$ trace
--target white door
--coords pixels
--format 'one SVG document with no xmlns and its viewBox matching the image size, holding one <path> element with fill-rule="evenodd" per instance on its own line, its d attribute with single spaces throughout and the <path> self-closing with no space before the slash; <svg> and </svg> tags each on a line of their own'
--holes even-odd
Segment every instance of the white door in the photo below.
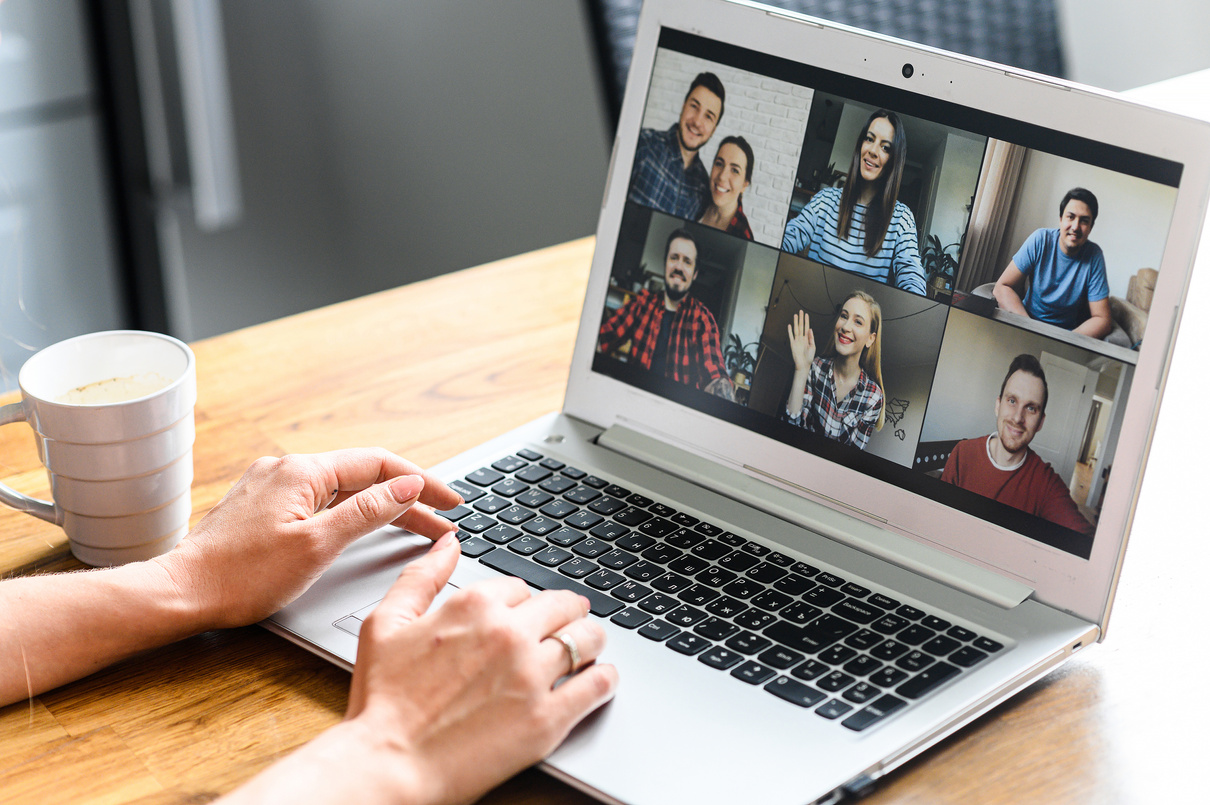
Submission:
<svg viewBox="0 0 1210 805">
<path fill-rule="evenodd" d="M 1048 386 L 1048 396 L 1045 424 L 1029 446 L 1055 469 L 1067 486 L 1071 484 L 1082 436 L 1090 414 L 1098 376 L 1096 371 L 1085 366 L 1043 351 L 1041 361 Z"/>
</svg>

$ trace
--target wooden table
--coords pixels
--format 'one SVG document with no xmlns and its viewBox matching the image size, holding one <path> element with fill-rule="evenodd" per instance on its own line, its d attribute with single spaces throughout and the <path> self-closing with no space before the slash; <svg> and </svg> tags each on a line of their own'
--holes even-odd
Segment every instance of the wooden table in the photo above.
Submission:
<svg viewBox="0 0 1210 805">
<path fill-rule="evenodd" d="M 427 466 L 560 405 L 591 254 L 592 240 L 583 240 L 210 339 L 196 344 L 200 393 L 193 497 L 196 517 L 214 504 L 256 456 L 382 444 Z M 890 776 L 867 801 L 873 803 L 1203 802 L 1200 780 L 1210 700 L 1202 689 L 1210 655 L 1199 632 L 1205 569 L 1210 566 L 1210 544 L 1202 513 L 1210 438 L 1201 413 L 1208 394 L 1203 346 L 1210 338 L 1210 249 L 1203 248 L 1155 442 L 1107 644 L 1091 647 L 1061 669 Z M 341 718 L 349 675 L 257 627 L 204 635 L 152 652 L 45 695 L 0 710 L 0 802 L 195 803 L 228 790 Z M 74 568 L 60 530 L 0 508 L 0 571 L 18 573 Z M 28 494 L 49 494 L 26 429 L 0 427 L 0 477 Z M 532 770 L 489 793 L 486 803 L 588 803 L 586 796 Z"/>
</svg>

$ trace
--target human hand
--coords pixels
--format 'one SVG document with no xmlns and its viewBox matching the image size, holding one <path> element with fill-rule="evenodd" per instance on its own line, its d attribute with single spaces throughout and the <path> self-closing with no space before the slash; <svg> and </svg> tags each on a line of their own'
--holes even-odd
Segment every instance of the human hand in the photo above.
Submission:
<svg viewBox="0 0 1210 805">
<path fill-rule="evenodd" d="M 385 450 L 369 448 L 259 459 L 172 552 L 153 560 L 165 569 L 201 630 L 246 625 L 269 616 L 304 592 L 351 542 L 390 523 L 434 540 L 454 527 L 432 511 L 451 508 L 461 502 L 458 494 L 417 466 Z"/>
<path fill-rule="evenodd" d="M 734 385 L 730 378 L 726 377 L 720 377 L 711 381 L 703 390 L 708 393 L 726 400 L 734 402 L 736 398 Z"/>
<path fill-rule="evenodd" d="M 795 315 L 792 322 L 788 326 L 791 353 L 795 366 L 796 372 L 801 373 L 808 372 L 816 353 L 816 347 L 813 332 L 810 328 L 808 314 L 800 310 Z"/>
<path fill-rule="evenodd" d="M 583 598 L 566 591 L 547 591 L 532 596 L 523 581 L 513 578 L 496 579 L 453 593 L 437 611 L 424 614 L 452 572 L 460 551 L 453 535 L 441 538 L 425 556 L 409 564 L 378 607 L 363 623 L 344 728 L 394 752 L 386 762 L 374 765 L 398 770 L 394 785 L 402 787 L 400 801 L 433 804 L 471 801 L 508 777 L 546 756 L 563 740 L 574 725 L 613 695 L 618 677 L 613 666 L 592 664 L 603 648 L 605 636 L 600 624 L 586 618 L 589 606 Z M 568 653 L 554 635 L 568 634 L 579 648 L 583 667 L 556 688 L 554 683 L 571 671 Z"/>
</svg>

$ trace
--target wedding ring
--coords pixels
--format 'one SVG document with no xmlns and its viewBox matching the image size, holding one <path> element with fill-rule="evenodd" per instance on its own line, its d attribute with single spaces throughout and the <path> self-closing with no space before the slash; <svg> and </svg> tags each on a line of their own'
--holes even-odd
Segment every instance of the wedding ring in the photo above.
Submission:
<svg viewBox="0 0 1210 805">
<path fill-rule="evenodd" d="M 582 658 L 577 645 L 573 638 L 568 633 L 562 633 L 553 636 L 553 638 L 559 641 L 562 645 L 568 657 L 570 665 L 568 674 L 574 674 L 581 665 Z"/>
</svg>

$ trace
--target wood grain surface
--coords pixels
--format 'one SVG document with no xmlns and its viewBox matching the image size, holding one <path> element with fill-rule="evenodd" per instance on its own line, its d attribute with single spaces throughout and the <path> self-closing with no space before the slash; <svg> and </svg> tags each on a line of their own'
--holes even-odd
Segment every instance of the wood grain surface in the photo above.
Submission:
<svg viewBox="0 0 1210 805">
<path fill-rule="evenodd" d="M 591 257 L 592 241 L 586 239 L 195 343 L 199 383 L 193 500 L 196 519 L 218 500 L 252 460 L 261 456 L 360 445 L 382 445 L 427 466 L 560 406 Z M 1087 649 L 1064 667 L 888 777 L 867 801 L 873 803 L 1204 802 L 1198 779 L 1206 743 L 1200 732 L 1210 712 L 1202 690 L 1207 654 L 1193 622 L 1204 597 L 1198 577 L 1210 559 L 1205 532 L 1139 534 L 1130 552 L 1108 643 Z M 127 661 L 38 698 L 0 709 L 0 803 L 196 803 L 226 792 L 341 718 L 350 676 L 256 626 L 198 636 Z M 61 530 L 4 508 L 0 513 L 0 569 L 9 574 L 75 569 Z M 0 427 L 0 479 L 30 494 L 49 494 L 27 427 Z M 588 803 L 589 798 L 532 769 L 503 785 L 483 800 L 498 805 Z"/>
</svg>

